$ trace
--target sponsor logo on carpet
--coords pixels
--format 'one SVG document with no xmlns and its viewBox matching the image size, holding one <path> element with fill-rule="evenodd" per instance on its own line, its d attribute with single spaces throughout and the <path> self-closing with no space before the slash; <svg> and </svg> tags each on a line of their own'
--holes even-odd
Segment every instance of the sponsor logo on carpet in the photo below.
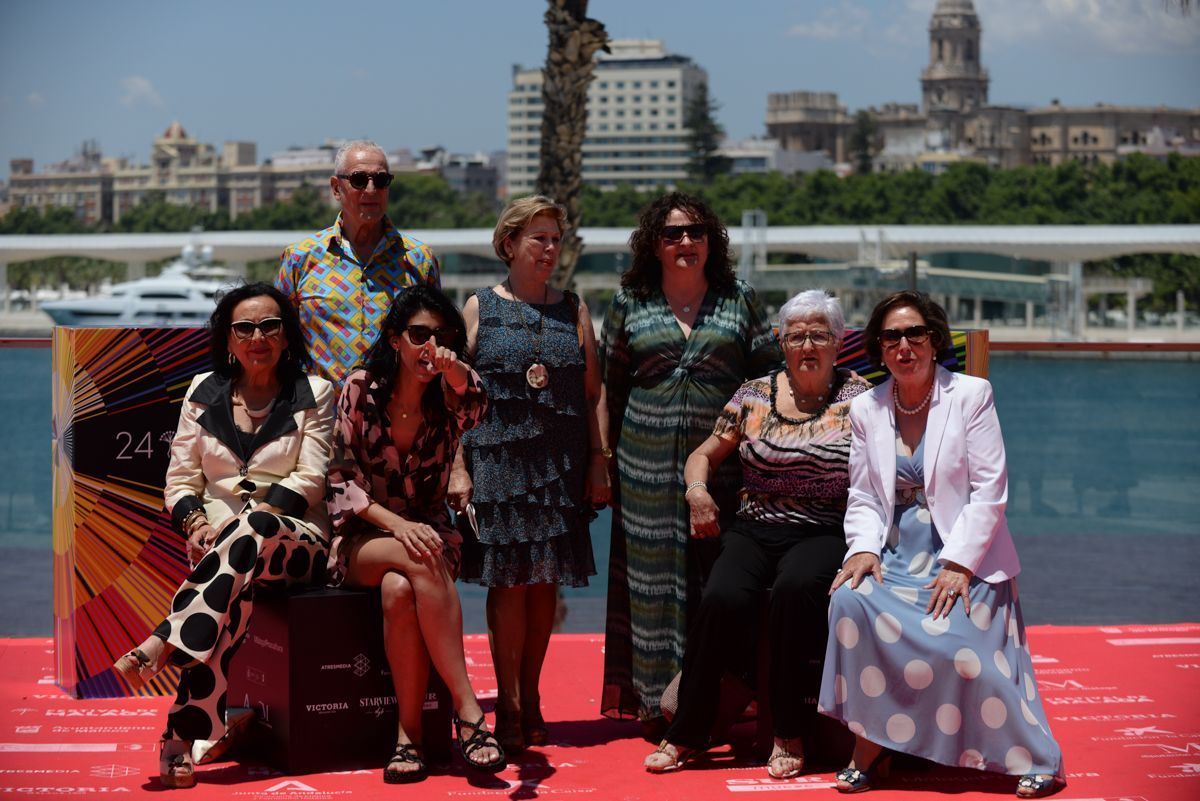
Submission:
<svg viewBox="0 0 1200 801">
<path fill-rule="evenodd" d="M 1174 745 L 1167 743 L 1139 743 L 1125 744 L 1123 748 L 1142 749 L 1141 758 L 1146 759 L 1172 758 L 1176 759 L 1182 756 L 1200 756 L 1200 742 L 1188 742 L 1182 745 Z"/>
<path fill-rule="evenodd" d="M 1143 695 L 1103 695 L 1099 696 L 1065 697 L 1059 698 L 1046 697 L 1042 700 L 1051 705 L 1099 705 L 1145 703 L 1154 703 L 1156 699 Z"/>
<path fill-rule="evenodd" d="M 325 790 L 319 789 L 304 781 L 293 779 L 287 779 L 276 783 L 264 789 L 249 791 L 234 791 L 230 795 L 234 797 L 253 799 L 263 799 L 271 801 L 286 801 L 286 799 L 301 799 L 305 801 L 324 801 L 328 799 L 353 795 L 353 790 Z"/>
<path fill-rule="evenodd" d="M 1113 722 L 1176 719 L 1176 715 L 1169 713 L 1142 713 L 1137 714 L 1093 715 L 1069 715 L 1055 716 L 1053 720 L 1062 721 L 1085 722 Z"/>
<path fill-rule="evenodd" d="M 1195 778 L 1200 775 L 1200 763 L 1183 763 L 1170 766 L 1177 772 L 1171 773 L 1147 774 L 1148 778 L 1159 779 L 1184 778 Z"/>
<path fill-rule="evenodd" d="M 162 711 L 155 709 L 100 708 L 102 709 L 47 709 L 44 714 L 48 717 L 85 717 L 89 718 L 108 717 L 145 717 L 158 718 Z"/>
<path fill-rule="evenodd" d="M 129 734 L 140 731 L 149 732 L 161 731 L 161 726 L 61 726 L 57 725 L 50 728 L 51 733 L 100 734 Z"/>
<path fill-rule="evenodd" d="M 1100 686 L 1086 685 L 1074 679 L 1070 679 L 1063 681 L 1046 680 L 1039 677 L 1038 682 L 1039 687 L 1044 691 L 1094 691 L 1117 690 L 1118 686 Z"/>
<path fill-rule="evenodd" d="M 139 769 L 133 767 L 113 764 L 103 765 L 93 766 L 89 772 L 91 776 L 102 778 L 118 778 L 136 775 L 140 773 Z"/>
<path fill-rule="evenodd" d="M 789 791 L 827 790 L 835 786 L 834 782 L 822 778 L 802 776 L 787 780 L 779 780 L 768 778 L 740 779 L 726 779 L 725 784 L 725 790 L 734 793 L 772 792 Z"/>
</svg>

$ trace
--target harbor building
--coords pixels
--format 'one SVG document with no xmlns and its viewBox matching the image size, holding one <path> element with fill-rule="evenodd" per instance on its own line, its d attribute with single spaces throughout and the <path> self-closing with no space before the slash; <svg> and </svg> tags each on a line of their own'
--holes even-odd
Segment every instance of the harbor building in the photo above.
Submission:
<svg viewBox="0 0 1200 801">
<path fill-rule="evenodd" d="M 611 53 L 599 53 L 593 81 L 589 87 L 587 105 L 587 130 L 583 148 L 583 182 L 606 190 L 623 183 L 640 188 L 670 186 L 684 179 L 691 152 L 688 147 L 689 130 L 685 126 L 685 108 L 707 79 L 707 72 L 686 56 L 668 53 L 662 40 L 614 39 L 610 44 Z M 514 197 L 534 191 L 540 160 L 543 74 L 541 68 L 526 68 L 515 65 L 508 100 L 508 136 L 507 194 Z"/>
</svg>

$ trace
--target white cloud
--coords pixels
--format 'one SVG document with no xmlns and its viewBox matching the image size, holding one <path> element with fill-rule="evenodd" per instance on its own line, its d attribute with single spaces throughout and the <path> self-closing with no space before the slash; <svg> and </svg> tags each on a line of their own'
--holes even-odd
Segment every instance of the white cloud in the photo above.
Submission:
<svg viewBox="0 0 1200 801">
<path fill-rule="evenodd" d="M 871 15 L 867 10 L 850 3 L 841 3 L 835 6 L 824 9 L 818 19 L 795 24 L 787 31 L 791 36 L 821 40 L 861 39 L 871 20 Z"/>
<path fill-rule="evenodd" d="M 125 106 L 131 108 L 141 105 L 146 105 L 160 109 L 164 104 L 162 98 L 149 79 L 142 76 L 128 76 L 119 82 L 123 93 L 120 99 L 120 103 Z"/>
<path fill-rule="evenodd" d="M 30 93 L 27 97 L 27 101 L 29 105 L 36 108 L 45 105 L 46 99 L 43 95 L 36 91 Z"/>
<path fill-rule="evenodd" d="M 1116 54 L 1153 53 L 1191 48 L 1200 44 L 1200 7 L 1185 16 L 1171 0 L 974 0 L 983 25 L 985 39 L 1003 43 L 1038 41 L 1059 42 L 1068 39 L 1085 46 Z"/>
</svg>

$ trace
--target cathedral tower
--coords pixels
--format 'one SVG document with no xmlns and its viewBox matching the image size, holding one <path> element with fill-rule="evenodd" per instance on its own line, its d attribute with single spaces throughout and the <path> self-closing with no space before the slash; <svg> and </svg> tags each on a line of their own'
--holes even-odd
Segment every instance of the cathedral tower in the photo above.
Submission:
<svg viewBox="0 0 1200 801">
<path fill-rule="evenodd" d="M 930 41 L 929 65 L 921 72 L 922 108 L 932 127 L 949 133 L 951 141 L 957 141 L 961 135 L 962 117 L 988 104 L 988 73 L 981 66 L 981 25 L 971 0 L 938 0 L 929 25 Z"/>
</svg>

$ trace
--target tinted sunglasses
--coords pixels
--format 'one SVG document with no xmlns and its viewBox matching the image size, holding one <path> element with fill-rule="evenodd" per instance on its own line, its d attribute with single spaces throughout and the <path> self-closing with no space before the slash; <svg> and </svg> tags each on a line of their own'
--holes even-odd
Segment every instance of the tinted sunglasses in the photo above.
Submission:
<svg viewBox="0 0 1200 801">
<path fill-rule="evenodd" d="M 384 172 L 369 173 L 367 172 L 357 171 L 350 174 L 338 174 L 337 177 L 348 181 L 353 188 L 357 190 L 363 190 L 367 188 L 369 182 L 373 182 L 376 189 L 383 189 L 388 187 L 394 178 L 390 173 Z"/>
<path fill-rule="evenodd" d="M 925 343 L 930 337 L 933 330 L 926 326 L 919 325 L 909 327 L 901 330 L 897 329 L 885 329 L 880 332 L 878 339 L 884 346 L 890 348 L 898 346 L 902 338 L 907 339 L 910 345 L 917 345 Z"/>
<path fill-rule="evenodd" d="M 415 345 L 423 345 L 436 335 L 438 341 L 444 345 L 456 342 L 458 337 L 458 330 L 451 328 L 438 328 L 417 324 L 406 326 L 403 330 L 407 331 L 410 341 Z"/>
<path fill-rule="evenodd" d="M 234 321 L 229 326 L 237 339 L 246 340 L 252 338 L 256 330 L 260 332 L 264 338 L 271 338 L 279 335 L 282 330 L 283 322 L 281 318 L 273 317 L 256 322 L 245 320 Z"/>
<path fill-rule="evenodd" d="M 703 241 L 707 235 L 707 229 L 705 224 L 701 223 L 685 225 L 667 225 L 662 229 L 661 238 L 665 242 L 673 244 L 681 242 L 685 234 L 693 242 Z"/>
</svg>

